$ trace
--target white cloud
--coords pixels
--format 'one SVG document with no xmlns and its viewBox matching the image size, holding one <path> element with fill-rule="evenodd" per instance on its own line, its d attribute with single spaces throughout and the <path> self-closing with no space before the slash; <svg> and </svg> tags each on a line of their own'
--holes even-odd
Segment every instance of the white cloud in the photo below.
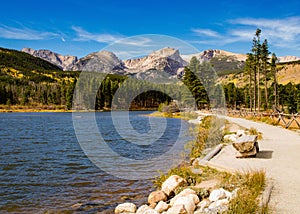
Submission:
<svg viewBox="0 0 300 214">
<path fill-rule="evenodd" d="M 145 37 L 130 37 L 122 39 L 118 41 L 115 42 L 117 43 L 125 45 L 138 46 L 145 47 L 152 46 L 152 44 L 149 44 L 153 41 L 149 38 Z"/>
<path fill-rule="evenodd" d="M 206 29 L 197 29 L 199 30 L 197 35 L 203 37 L 203 35 L 208 36 L 207 40 L 200 41 L 200 43 L 205 44 L 216 44 L 223 45 L 235 43 L 240 42 L 248 42 L 252 40 L 254 36 L 256 28 L 260 28 L 262 31 L 262 39 L 267 38 L 270 44 L 276 47 L 293 49 L 295 48 L 299 48 L 300 38 L 300 17 L 288 17 L 281 19 L 249 18 L 243 18 L 231 20 L 227 21 L 229 30 L 225 34 L 221 34 L 212 30 Z M 197 33 L 196 29 L 191 30 Z"/>
<path fill-rule="evenodd" d="M 284 41 L 289 43 L 298 41 L 300 37 L 300 17 L 287 17 L 289 18 L 281 19 L 256 19 L 250 18 L 231 20 L 231 23 L 234 24 L 246 26 L 254 28 L 261 28 L 262 30 L 262 34 L 266 37 L 271 39 L 269 40 L 274 40 L 275 43 L 281 43 L 281 41 Z"/>
<path fill-rule="evenodd" d="M 233 29 L 228 32 L 228 35 L 224 41 L 224 42 L 228 43 L 241 42 L 248 42 L 252 40 L 254 36 L 255 30 L 257 29 Z"/>
<path fill-rule="evenodd" d="M 0 37 L 3 38 L 7 39 L 24 40 L 40 40 L 51 39 L 55 38 L 59 36 L 59 34 L 50 32 L 44 32 L 38 31 L 31 29 L 25 27 L 21 28 L 10 27 L 5 25 L 0 25 Z"/>
<path fill-rule="evenodd" d="M 78 37 L 74 40 L 77 41 L 95 41 L 101 43 L 110 43 L 114 42 L 123 38 L 123 37 L 118 35 L 104 34 L 93 34 L 89 32 L 88 32 L 80 27 L 73 26 L 72 29 L 76 32 L 77 36 Z"/>
<path fill-rule="evenodd" d="M 140 38 L 130 37 L 126 37 L 122 35 L 118 34 L 114 35 L 115 34 L 94 34 L 87 31 L 80 27 L 74 26 L 71 28 L 76 32 L 77 36 L 77 38 L 75 38 L 75 41 L 96 41 L 96 42 L 108 44 L 115 43 L 122 45 L 133 46 L 147 47 L 151 41 L 152 40 L 148 38 L 138 37 Z"/>
<path fill-rule="evenodd" d="M 192 29 L 192 32 L 196 33 L 196 35 L 201 36 L 216 37 L 221 37 L 221 36 L 218 32 L 208 29 Z"/>
</svg>

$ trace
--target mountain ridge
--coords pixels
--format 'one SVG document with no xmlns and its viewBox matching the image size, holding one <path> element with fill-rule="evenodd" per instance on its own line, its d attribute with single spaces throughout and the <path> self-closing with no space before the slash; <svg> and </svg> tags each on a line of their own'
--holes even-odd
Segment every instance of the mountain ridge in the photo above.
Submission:
<svg viewBox="0 0 300 214">
<path fill-rule="evenodd" d="M 141 66 L 146 68 L 151 67 L 143 64 L 140 60 L 148 57 L 154 59 L 163 58 L 167 58 L 175 61 L 185 66 L 189 63 L 190 59 L 195 56 L 200 62 L 209 61 L 213 58 L 220 58 L 224 57 L 227 61 L 231 61 L 235 60 L 241 62 L 245 62 L 247 55 L 239 53 L 235 53 L 223 50 L 215 49 L 210 49 L 202 51 L 203 52 L 188 55 L 180 54 L 178 50 L 170 47 L 166 47 L 161 49 L 153 51 L 150 54 L 143 57 L 124 60 L 120 59 L 113 53 L 113 61 L 122 61 L 129 69 L 133 70 L 137 68 L 137 64 L 142 64 Z M 85 60 L 97 55 L 97 53 L 102 53 L 106 52 L 106 55 L 110 55 L 107 53 L 112 53 L 105 50 L 97 52 L 90 53 L 84 57 L 80 58 L 73 56 L 68 55 L 64 56 L 58 53 L 56 53 L 50 50 L 41 49 L 39 50 L 35 50 L 31 48 L 23 48 L 21 51 L 28 53 L 32 55 L 46 60 L 58 66 L 64 70 L 78 70 L 75 65 L 79 60 Z M 300 57 L 294 56 L 282 56 L 278 58 L 278 62 L 283 63 L 287 62 L 291 62 L 300 60 Z M 116 60 L 117 57 L 119 60 Z"/>
<path fill-rule="evenodd" d="M 179 50 L 170 47 L 167 47 L 154 51 L 143 57 L 124 60 L 119 59 L 118 56 L 113 53 L 106 50 L 91 53 L 86 56 L 79 59 L 74 56 L 66 56 L 47 50 L 36 50 L 29 48 L 23 48 L 22 51 L 43 59 L 59 67 L 64 70 L 77 71 L 94 71 L 98 72 L 131 76 L 140 79 L 173 79 L 184 72 L 184 67 L 188 66 L 189 62 L 192 57 L 196 57 L 201 62 L 210 62 L 213 66 L 219 76 L 223 76 L 229 74 L 240 73 L 244 67 L 247 56 L 246 54 L 235 53 L 223 50 L 217 50 L 211 49 L 203 51 L 199 53 L 188 55 L 180 54 Z M 300 58 L 295 56 L 286 56 L 282 57 L 278 57 L 278 63 L 288 63 L 300 60 Z"/>
</svg>

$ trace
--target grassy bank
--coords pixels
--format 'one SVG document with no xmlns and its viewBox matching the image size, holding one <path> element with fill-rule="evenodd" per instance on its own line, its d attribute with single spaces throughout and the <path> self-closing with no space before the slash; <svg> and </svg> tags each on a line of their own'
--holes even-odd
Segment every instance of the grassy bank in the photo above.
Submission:
<svg viewBox="0 0 300 214">
<path fill-rule="evenodd" d="M 159 117 L 174 118 L 186 120 L 190 120 L 195 119 L 199 116 L 194 112 L 180 112 L 174 113 L 164 112 L 156 111 L 152 113 L 147 115 L 147 116 L 154 117 Z"/>
<path fill-rule="evenodd" d="M 71 110 L 66 110 L 65 106 L 63 105 L 50 105 L 52 106 L 46 105 L 26 106 L 22 105 L 9 105 L 11 106 L 5 105 L 0 105 L 0 112 L 71 112 Z"/>
<path fill-rule="evenodd" d="M 0 112 L 72 112 L 72 110 L 67 110 L 65 105 L 32 105 L 28 106 L 24 105 L 0 105 Z M 137 108 L 133 109 L 130 109 L 130 111 L 154 111 L 157 109 L 149 108 Z M 111 111 L 111 109 L 107 108 L 106 108 L 102 110 L 89 110 L 92 111 Z M 87 110 L 81 110 L 84 111 L 89 111 Z"/>
<path fill-rule="evenodd" d="M 206 188 L 200 187 L 202 182 L 216 182 L 215 188 L 223 188 L 231 192 L 238 189 L 237 195 L 231 202 L 230 200 L 229 209 L 226 213 L 231 214 L 243 214 L 268 213 L 268 207 L 259 208 L 259 197 L 262 193 L 266 185 L 266 176 L 264 171 L 254 171 L 243 173 L 239 173 L 233 174 L 225 172 L 218 171 L 214 169 L 208 167 L 198 166 L 193 167 L 185 165 L 187 166 L 183 166 L 170 169 L 167 174 L 163 174 L 158 177 L 154 180 L 154 185 L 159 189 L 165 180 L 172 175 L 179 175 L 187 180 L 187 186 L 192 189 L 195 190 L 199 198 L 202 200 L 208 197 L 211 190 Z M 201 174 L 197 174 L 193 173 L 196 168 L 198 172 L 201 171 Z M 177 195 L 182 189 L 178 189 L 176 193 Z"/>
</svg>

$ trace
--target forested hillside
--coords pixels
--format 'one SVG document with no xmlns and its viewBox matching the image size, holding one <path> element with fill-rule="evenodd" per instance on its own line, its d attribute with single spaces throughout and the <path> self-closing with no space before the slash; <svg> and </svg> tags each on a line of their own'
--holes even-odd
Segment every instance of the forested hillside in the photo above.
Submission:
<svg viewBox="0 0 300 214">
<path fill-rule="evenodd" d="M 73 86 L 74 82 L 78 76 L 80 72 L 62 72 L 62 70 L 56 66 L 44 60 L 19 51 L 0 48 L 0 104 L 13 105 L 47 106 L 56 105 L 65 105 L 70 102 Z"/>
<path fill-rule="evenodd" d="M 63 71 L 58 67 L 44 60 L 19 51 L 0 48 L 0 104 L 9 110 L 11 106 L 28 107 L 31 109 L 43 109 L 47 110 L 59 109 L 63 109 L 67 110 L 72 108 L 73 92 L 81 71 Z M 135 98 L 128 107 L 134 109 L 142 109 L 157 108 L 160 103 L 168 102 L 172 99 L 165 93 L 177 93 L 169 87 L 162 84 L 158 86 L 147 82 L 132 79 L 126 81 L 130 86 L 119 101 L 122 107 L 126 107 L 125 104 L 130 97 L 130 92 L 140 90 L 144 87 L 149 88 L 151 91 L 143 93 Z M 97 84 L 98 91 L 95 100 L 95 106 L 81 106 L 82 109 L 94 109 L 98 110 L 105 109 L 110 109 L 112 106 L 112 100 L 115 93 L 123 82 L 128 78 L 125 76 L 96 73 L 102 75 L 104 79 L 101 84 L 96 82 L 91 78 L 84 89 L 88 91 L 92 84 Z M 166 91 L 164 93 L 158 91 Z M 151 90 L 153 88 L 158 90 Z"/>
</svg>

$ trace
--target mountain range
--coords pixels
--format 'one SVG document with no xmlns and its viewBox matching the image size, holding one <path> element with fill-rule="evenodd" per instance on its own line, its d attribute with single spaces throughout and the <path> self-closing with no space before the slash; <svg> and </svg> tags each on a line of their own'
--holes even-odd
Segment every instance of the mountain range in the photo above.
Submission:
<svg viewBox="0 0 300 214">
<path fill-rule="evenodd" d="M 143 57 L 124 60 L 119 59 L 114 53 L 105 50 L 88 54 L 88 55 L 80 59 L 75 56 L 66 56 L 47 50 L 34 50 L 30 48 L 23 48 L 22 51 L 50 62 L 64 70 L 73 71 L 92 71 L 133 76 L 139 79 L 149 79 L 166 78 L 171 79 L 182 73 L 184 67 L 188 65 L 190 60 L 194 56 L 201 62 L 210 61 L 219 76 L 231 73 L 235 73 L 243 69 L 247 55 L 243 54 L 233 53 L 222 50 L 206 50 L 197 54 L 187 55 L 181 55 L 178 50 L 170 47 L 166 47 L 155 51 Z M 286 56 L 284 57 L 279 57 L 279 62 L 287 62 L 300 60 L 300 57 L 290 56 Z"/>
</svg>

